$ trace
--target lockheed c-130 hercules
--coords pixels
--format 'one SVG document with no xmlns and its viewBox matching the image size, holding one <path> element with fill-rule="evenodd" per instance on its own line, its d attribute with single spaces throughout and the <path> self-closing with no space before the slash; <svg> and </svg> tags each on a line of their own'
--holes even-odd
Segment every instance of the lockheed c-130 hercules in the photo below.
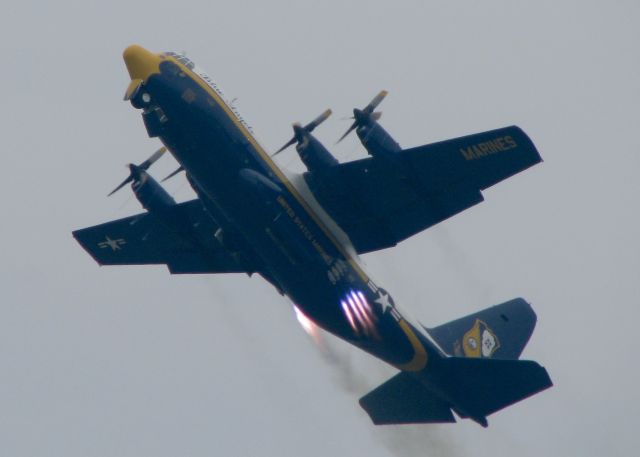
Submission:
<svg viewBox="0 0 640 457">
<path fill-rule="evenodd" d="M 164 146 L 145 162 L 130 166 L 130 175 L 114 192 L 131 181 L 134 194 L 147 212 L 72 232 L 80 244 L 101 265 L 166 264 L 171 273 L 257 273 L 288 297 L 307 318 L 322 328 L 401 370 L 398 374 L 359 400 L 375 424 L 431 423 L 456 422 L 454 414 L 487 426 L 487 416 L 553 385 L 545 369 L 533 361 L 518 360 L 536 324 L 536 314 L 521 297 L 436 327 L 427 328 L 409 318 L 385 289 L 365 272 L 358 255 L 387 248 L 484 200 L 481 191 L 541 161 L 534 144 L 520 128 L 512 126 L 403 150 L 379 123 L 380 113 L 375 110 L 387 93 L 381 91 L 364 109 L 354 109 L 353 123 L 343 137 L 354 130 L 371 157 L 341 164 L 311 133 L 332 113 L 328 110 L 307 125 L 294 124 L 294 136 L 278 152 L 293 144 L 308 171 L 295 175 L 278 167 L 218 85 L 183 54 L 168 52 L 157 55 L 135 44 L 124 50 L 124 58 L 131 80 L 124 98 L 141 111 L 149 137 L 158 137 Z M 183 172 L 198 198 L 179 204 L 145 170 L 167 150 L 174 156 Z"/>
</svg>

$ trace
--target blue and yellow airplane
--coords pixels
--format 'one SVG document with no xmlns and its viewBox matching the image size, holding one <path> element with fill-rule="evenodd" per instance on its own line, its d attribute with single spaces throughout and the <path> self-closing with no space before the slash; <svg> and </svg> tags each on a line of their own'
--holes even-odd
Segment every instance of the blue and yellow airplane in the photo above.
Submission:
<svg viewBox="0 0 640 457">
<path fill-rule="evenodd" d="M 185 55 L 170 52 L 155 54 L 135 44 L 124 50 L 124 58 L 131 80 L 124 97 L 141 112 L 149 136 L 159 138 L 164 146 L 145 162 L 130 166 L 130 175 L 116 190 L 131 182 L 134 193 L 147 212 L 72 232 L 75 238 L 100 265 L 166 264 L 171 273 L 257 273 L 290 298 L 301 313 L 317 325 L 397 368 L 399 373 L 359 400 L 375 424 L 435 423 L 456 422 L 454 414 L 487 426 L 487 416 L 553 385 L 545 369 L 535 362 L 518 360 L 536 324 L 536 315 L 525 300 L 518 298 L 434 328 L 427 328 L 410 319 L 384 288 L 367 274 L 358 255 L 387 248 L 484 200 L 481 191 L 541 161 L 534 144 L 520 128 L 513 126 L 404 150 L 379 124 L 380 113 L 374 110 L 387 94 L 381 91 L 364 109 L 354 109 L 354 122 L 343 137 L 354 130 L 371 157 L 340 164 L 311 132 L 332 113 L 328 110 L 307 125 L 294 124 L 294 136 L 279 152 L 293 143 L 308 172 L 293 175 L 278 167 L 220 87 Z M 198 198 L 179 204 L 145 170 L 167 150 L 174 156 Z"/>
</svg>

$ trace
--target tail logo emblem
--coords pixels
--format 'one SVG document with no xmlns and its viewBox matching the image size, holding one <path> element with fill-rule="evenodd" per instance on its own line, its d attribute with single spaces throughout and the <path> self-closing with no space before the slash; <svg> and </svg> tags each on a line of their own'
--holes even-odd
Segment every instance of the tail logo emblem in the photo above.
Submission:
<svg viewBox="0 0 640 457">
<path fill-rule="evenodd" d="M 488 327 L 486 323 L 477 318 L 472 328 L 464 334 L 462 341 L 463 352 L 466 357 L 479 358 L 490 358 L 500 346 L 499 340 L 493 331 Z"/>
</svg>

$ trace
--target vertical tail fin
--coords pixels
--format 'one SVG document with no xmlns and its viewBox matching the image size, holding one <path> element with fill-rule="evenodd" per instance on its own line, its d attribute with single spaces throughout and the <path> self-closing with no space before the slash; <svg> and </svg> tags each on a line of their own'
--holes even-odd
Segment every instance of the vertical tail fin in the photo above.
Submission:
<svg viewBox="0 0 640 457">
<path fill-rule="evenodd" d="M 426 329 L 441 348 L 451 355 L 462 357 L 506 359 L 518 359 L 529 339 L 535 327 L 537 318 L 535 313 L 529 304 L 522 298 L 517 298 L 433 328 Z"/>
</svg>

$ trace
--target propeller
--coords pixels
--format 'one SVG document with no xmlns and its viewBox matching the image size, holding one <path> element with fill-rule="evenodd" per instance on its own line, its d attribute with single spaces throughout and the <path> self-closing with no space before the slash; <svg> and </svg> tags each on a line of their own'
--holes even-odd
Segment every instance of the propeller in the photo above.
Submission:
<svg viewBox="0 0 640 457">
<path fill-rule="evenodd" d="M 167 176 L 160 181 L 163 182 L 164 182 L 173 177 L 185 169 L 184 168 L 181 164 L 181 166 Z"/>
<path fill-rule="evenodd" d="M 305 135 L 311 133 L 314 129 L 328 118 L 332 113 L 331 109 L 327 109 L 321 114 L 308 124 L 303 126 L 299 123 L 293 123 L 294 136 L 283 146 L 272 155 L 273 157 L 283 151 L 283 150 L 296 143 L 300 144 L 304 141 Z"/>
<path fill-rule="evenodd" d="M 382 90 L 377 94 L 365 108 L 361 109 L 356 108 L 353 110 L 354 116 L 349 119 L 354 119 L 353 123 L 337 142 L 337 143 L 341 142 L 345 137 L 355 129 L 360 126 L 366 125 L 372 121 L 376 121 L 380 119 L 382 112 L 374 112 L 375 109 L 382 101 L 386 97 L 388 93 L 386 90 Z"/>
<path fill-rule="evenodd" d="M 130 173 L 128 177 L 110 193 L 109 192 L 108 196 L 112 195 L 123 187 L 127 184 L 135 180 L 139 179 L 141 171 L 145 171 L 163 155 L 166 151 L 166 147 L 163 146 L 152 154 L 148 159 L 138 165 L 132 164 L 128 164 L 129 170 L 130 168 Z"/>
</svg>

